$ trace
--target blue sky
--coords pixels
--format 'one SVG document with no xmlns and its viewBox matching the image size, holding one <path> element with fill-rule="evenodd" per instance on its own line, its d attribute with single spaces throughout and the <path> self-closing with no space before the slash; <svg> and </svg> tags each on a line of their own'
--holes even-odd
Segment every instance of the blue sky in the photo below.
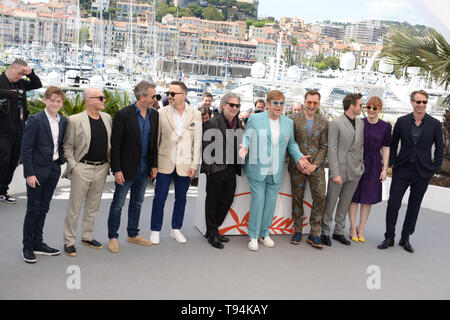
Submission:
<svg viewBox="0 0 450 320">
<path fill-rule="evenodd" d="M 278 19 L 282 17 L 297 17 L 305 20 L 306 23 L 326 20 L 346 22 L 354 22 L 366 20 L 383 20 L 406 21 L 412 24 L 419 24 L 428 25 L 415 6 L 408 0 L 259 0 L 259 17 L 273 16 Z"/>
</svg>

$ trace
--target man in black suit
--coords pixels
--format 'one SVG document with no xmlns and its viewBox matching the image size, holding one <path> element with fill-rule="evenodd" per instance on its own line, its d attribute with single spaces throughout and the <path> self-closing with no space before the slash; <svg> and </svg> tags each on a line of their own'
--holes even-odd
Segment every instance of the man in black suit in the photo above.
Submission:
<svg viewBox="0 0 450 320">
<path fill-rule="evenodd" d="M 202 172 L 206 173 L 207 180 L 206 187 L 205 213 L 207 230 L 206 235 L 210 244 L 214 247 L 220 249 L 224 248 L 222 242 L 229 242 L 228 238 L 219 235 L 218 229 L 222 224 L 233 202 L 236 185 L 236 174 L 241 175 L 241 164 L 238 163 L 238 158 L 239 145 L 242 140 L 243 131 L 242 124 L 237 115 L 240 107 L 240 97 L 231 92 L 223 96 L 220 103 L 220 113 L 216 116 L 204 123 L 203 150 L 203 157 Z"/>
<path fill-rule="evenodd" d="M 114 117 L 111 141 L 111 168 L 115 177 L 115 191 L 109 214 L 108 225 L 108 235 L 109 239 L 108 248 L 113 253 L 119 252 L 119 246 L 117 241 L 120 222 L 121 211 L 125 201 L 127 193 L 131 189 L 130 199 L 128 211 L 128 226 L 127 230 L 128 236 L 127 241 L 146 246 L 153 245 L 150 241 L 139 235 L 138 227 L 141 209 L 148 180 L 156 177 L 157 171 L 157 144 L 159 120 L 159 112 L 151 108 L 156 100 L 155 85 L 146 81 L 142 81 L 136 85 L 134 91 L 137 101 L 118 112 Z"/>
<path fill-rule="evenodd" d="M 30 117 L 26 124 L 23 134 L 22 153 L 23 167 L 27 185 L 27 209 L 23 227 L 23 249 L 22 254 L 25 262 L 34 264 L 37 260 L 35 254 L 52 256 L 59 255 L 60 251 L 47 246 L 43 241 L 43 227 L 52 197 L 61 173 L 61 166 L 65 161 L 62 148 L 66 125 L 66 118 L 57 113 L 62 106 L 65 96 L 61 89 L 51 86 L 46 91 L 43 100 L 46 106 L 44 110 Z"/>
<path fill-rule="evenodd" d="M 410 192 L 406 214 L 401 235 L 400 245 L 408 252 L 414 252 L 413 248 L 409 242 L 409 237 L 414 232 L 422 200 L 433 174 L 439 172 L 443 158 L 443 136 L 441 123 L 426 113 L 426 108 L 428 101 L 428 93 L 422 89 L 411 93 L 410 99 L 414 112 L 399 118 L 394 127 L 392 143 L 390 149 L 390 159 L 389 164 L 392 168 L 393 172 L 386 216 L 386 228 L 385 239 L 377 248 L 384 249 L 394 245 L 395 230 L 398 214 L 403 196 L 409 186 Z M 432 159 L 431 154 L 433 143 L 435 146 L 434 159 Z M 399 141 L 401 141 L 401 148 L 398 154 L 397 150 Z"/>
<path fill-rule="evenodd" d="M 37 89 L 42 87 L 41 81 L 24 60 L 16 59 L 7 70 L 0 75 L 0 201 L 13 204 L 17 201 L 7 193 L 8 187 L 12 180 L 15 169 L 17 167 L 21 149 L 21 144 L 22 134 L 29 112 L 27 108 L 26 91 Z M 22 79 L 23 76 L 28 77 L 29 81 Z"/>
</svg>

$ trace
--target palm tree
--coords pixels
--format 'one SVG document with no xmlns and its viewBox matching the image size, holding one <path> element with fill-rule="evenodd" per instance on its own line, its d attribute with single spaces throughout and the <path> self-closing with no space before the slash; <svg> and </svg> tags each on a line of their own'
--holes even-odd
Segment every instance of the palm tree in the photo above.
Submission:
<svg viewBox="0 0 450 320">
<path fill-rule="evenodd" d="M 381 55 L 389 62 L 400 68 L 415 67 L 419 67 L 421 75 L 430 80 L 436 81 L 438 85 L 444 85 L 446 90 L 450 84 L 450 45 L 440 33 L 432 29 L 423 36 L 419 37 L 412 32 L 403 27 L 394 27 L 391 32 L 387 37 Z M 444 115 L 444 128 L 445 158 L 442 170 L 446 171 L 450 173 L 450 94 L 443 103 L 447 106 Z"/>
</svg>

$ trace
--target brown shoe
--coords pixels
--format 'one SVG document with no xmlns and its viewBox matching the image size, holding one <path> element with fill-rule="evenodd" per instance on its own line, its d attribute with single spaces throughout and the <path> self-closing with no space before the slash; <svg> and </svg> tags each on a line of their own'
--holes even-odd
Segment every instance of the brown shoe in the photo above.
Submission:
<svg viewBox="0 0 450 320">
<path fill-rule="evenodd" d="M 114 239 L 110 239 L 108 243 L 108 250 L 113 253 L 118 253 L 119 251 L 119 247 L 118 242 L 116 238 L 112 238 Z"/>
<path fill-rule="evenodd" d="M 145 246 L 151 246 L 152 244 L 153 243 L 141 236 L 138 236 L 134 237 L 127 237 L 127 241 L 133 243 L 134 243 Z"/>
</svg>

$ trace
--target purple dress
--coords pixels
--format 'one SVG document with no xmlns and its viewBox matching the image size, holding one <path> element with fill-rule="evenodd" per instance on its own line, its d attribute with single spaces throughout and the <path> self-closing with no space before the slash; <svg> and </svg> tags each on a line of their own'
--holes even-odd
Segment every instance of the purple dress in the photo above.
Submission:
<svg viewBox="0 0 450 320">
<path fill-rule="evenodd" d="M 385 146 L 389 147 L 392 139 L 392 128 L 391 124 L 380 119 L 376 124 L 370 124 L 366 118 L 363 118 L 364 124 L 364 162 L 365 170 L 360 180 L 357 188 L 353 197 L 352 202 L 364 204 L 374 204 L 382 201 L 382 184 L 379 179 L 382 169 L 382 161 L 381 148 Z"/>
</svg>

